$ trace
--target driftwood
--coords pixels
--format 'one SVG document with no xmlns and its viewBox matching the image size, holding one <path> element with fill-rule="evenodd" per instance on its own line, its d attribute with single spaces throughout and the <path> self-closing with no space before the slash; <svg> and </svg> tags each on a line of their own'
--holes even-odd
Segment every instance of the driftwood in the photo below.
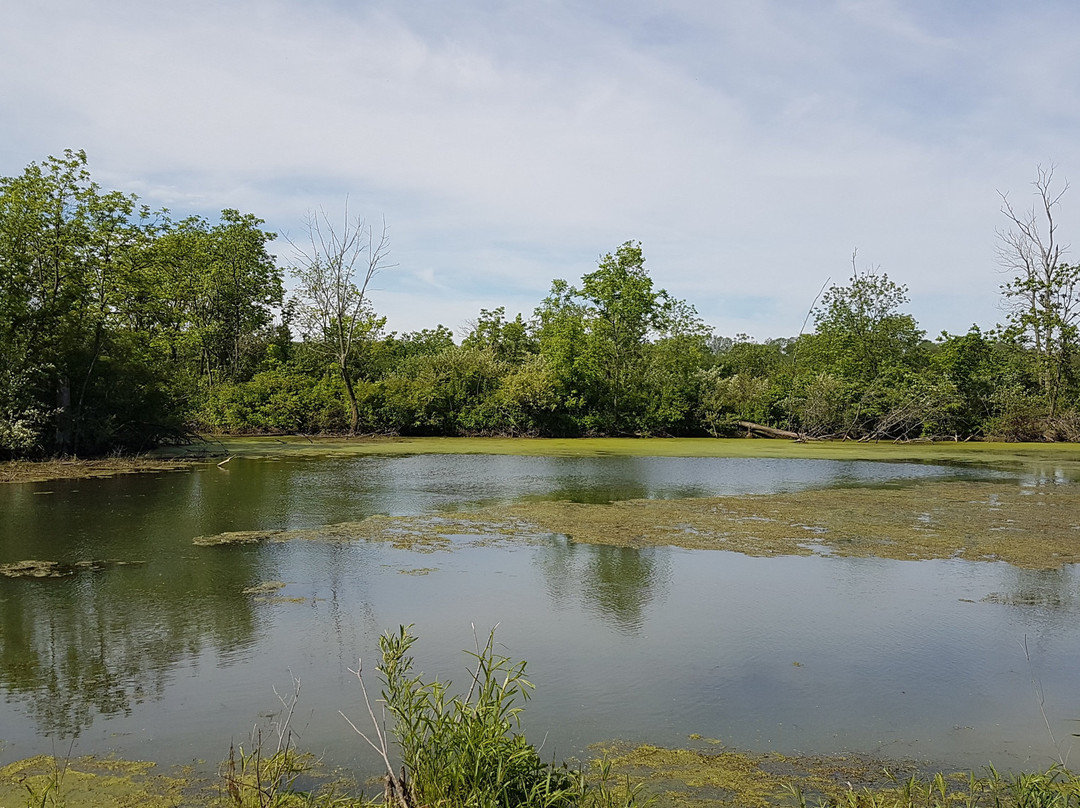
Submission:
<svg viewBox="0 0 1080 808">
<path fill-rule="evenodd" d="M 750 433 L 770 438 L 798 440 L 798 441 L 817 440 L 809 435 L 796 432 L 774 428 L 751 422 L 745 421 L 737 421 L 738 425 L 746 429 Z"/>
</svg>

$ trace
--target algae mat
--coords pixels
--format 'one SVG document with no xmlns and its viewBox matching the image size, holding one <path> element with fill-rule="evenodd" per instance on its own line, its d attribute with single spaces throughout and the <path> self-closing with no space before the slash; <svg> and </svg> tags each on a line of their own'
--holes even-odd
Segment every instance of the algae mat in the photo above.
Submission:
<svg viewBox="0 0 1080 808">
<path fill-rule="evenodd" d="M 523 438 L 429 437 L 407 438 L 373 437 L 351 438 L 309 438 L 293 437 L 220 437 L 198 447 L 174 447 L 162 452 L 174 456 L 205 453 L 209 447 L 225 455 L 252 457 L 454 454 L 509 455 L 540 457 L 676 457 L 789 458 L 922 462 L 1017 466 L 1037 462 L 1072 465 L 1080 471 L 1080 445 L 1064 443 L 914 442 L 901 444 L 846 441 L 820 441 L 802 442 L 758 439 L 668 438 Z"/>
<path fill-rule="evenodd" d="M 759 556 L 823 554 L 880 557 L 900 560 L 954 558 L 1003 561 L 1025 568 L 1055 568 L 1080 561 L 1080 484 L 1025 485 L 1012 482 L 929 481 L 894 487 L 835 488 L 769 495 L 660 500 L 630 500 L 598 505 L 558 501 L 515 503 L 432 517 L 376 517 L 309 530 L 227 533 L 196 538 L 194 543 L 204 545 L 301 539 L 341 540 L 381 540 L 416 549 L 450 549 L 456 544 L 449 537 L 534 540 L 554 533 L 582 543 L 624 546 L 672 545 L 693 549 L 721 549 Z"/>
<path fill-rule="evenodd" d="M 51 805 L 78 808 L 94 806 L 114 806 L 118 808 L 162 808 L 184 804 L 207 804 L 208 799 L 190 796 L 192 781 L 154 773 L 155 763 L 126 761 L 105 758 L 83 757 L 70 760 L 59 760 L 51 756 L 42 755 L 15 762 L 0 770 L 0 806 Z"/>
</svg>

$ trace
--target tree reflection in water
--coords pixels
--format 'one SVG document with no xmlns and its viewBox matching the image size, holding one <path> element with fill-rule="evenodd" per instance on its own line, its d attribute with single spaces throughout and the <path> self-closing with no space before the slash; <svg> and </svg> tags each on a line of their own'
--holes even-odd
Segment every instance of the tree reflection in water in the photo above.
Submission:
<svg viewBox="0 0 1080 808">
<path fill-rule="evenodd" d="M 161 698 L 177 664 L 212 647 L 221 658 L 254 642 L 255 614 L 249 598 L 240 592 L 250 579 L 250 565 L 243 554 L 236 554 L 224 564 L 188 564 L 164 574 L 150 567 L 125 567 L 82 573 L 63 579 L 0 579 L 0 686 L 9 701 L 21 701 L 41 736 L 72 739 L 90 727 L 96 716 L 130 715 L 135 704 Z"/>
<path fill-rule="evenodd" d="M 555 603 L 577 597 L 588 610 L 622 633 L 635 634 L 641 630 L 648 605 L 663 594 L 663 589 L 670 578 L 668 549 L 659 547 L 640 548 L 578 544 L 562 536 L 554 536 L 546 547 L 538 553 L 536 563 L 542 572 L 549 595 Z"/>
</svg>

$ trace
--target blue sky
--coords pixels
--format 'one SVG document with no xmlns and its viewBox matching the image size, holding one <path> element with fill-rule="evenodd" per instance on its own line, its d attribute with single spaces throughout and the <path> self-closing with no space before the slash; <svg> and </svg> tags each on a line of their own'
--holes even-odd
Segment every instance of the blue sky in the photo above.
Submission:
<svg viewBox="0 0 1080 808">
<path fill-rule="evenodd" d="M 254 212 L 278 232 L 300 238 L 308 210 L 340 215 L 346 196 L 352 211 L 391 225 L 393 267 L 379 278 L 371 299 L 396 331 L 445 324 L 458 332 L 483 307 L 530 313 L 556 277 L 576 280 L 626 239 L 641 240 L 654 282 L 692 303 L 719 334 L 747 333 L 759 339 L 796 334 L 821 283 L 846 281 L 856 247 L 859 268 L 877 267 L 910 288 L 910 311 L 930 334 L 1001 321 L 996 231 L 1004 226 L 999 190 L 1019 208 L 1028 207 L 1036 165 L 1056 164 L 1058 178 L 1080 177 L 1080 4 L 1073 2 L 893 2 L 889 0 L 718 2 L 572 2 L 249 0 L 155 3 L 132 0 L 41 0 L 8 5 L 0 32 L 0 175 L 18 174 L 26 164 L 69 147 L 86 149 L 98 183 L 137 194 L 149 205 L 212 216 L 224 206 Z M 1080 244 L 1080 187 L 1064 195 L 1059 233 Z M 287 243 L 274 246 L 283 266 L 293 259 Z"/>
</svg>

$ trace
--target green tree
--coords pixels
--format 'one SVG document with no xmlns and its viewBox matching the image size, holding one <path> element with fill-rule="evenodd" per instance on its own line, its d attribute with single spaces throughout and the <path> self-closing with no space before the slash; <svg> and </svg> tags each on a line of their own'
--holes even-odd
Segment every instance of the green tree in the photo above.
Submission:
<svg viewBox="0 0 1080 808">
<path fill-rule="evenodd" d="M 858 272 L 853 259 L 853 274 L 847 286 L 830 286 L 815 311 L 816 332 L 807 342 L 808 354 L 815 371 L 825 370 L 865 385 L 873 381 L 889 366 L 905 366 L 919 360 L 923 334 L 913 317 L 900 311 L 900 307 L 908 302 L 907 287 L 893 282 L 886 274 L 871 270 Z"/>
<path fill-rule="evenodd" d="M 155 232 L 147 210 L 137 208 L 135 196 L 103 191 L 90 179 L 85 152 L 67 150 L 64 156 L 29 165 L 21 176 L 0 179 L 0 397 L 0 414 L 7 443 L 0 451 L 95 452 L 143 429 L 148 415 L 144 407 L 158 383 L 141 343 L 124 332 L 123 313 L 134 290 L 140 255 Z M 125 412 L 120 402 L 133 407 Z"/>
<path fill-rule="evenodd" d="M 670 302 L 665 290 L 653 290 L 653 284 L 644 266 L 645 261 L 640 243 L 626 242 L 615 251 L 602 256 L 597 270 L 583 276 L 581 289 L 576 293 L 584 303 L 586 315 L 586 340 L 582 364 L 592 389 L 593 401 L 601 415 L 600 425 L 610 431 L 622 431 L 631 427 L 630 413 L 639 408 L 644 368 L 644 347 L 650 335 L 662 329 L 665 306 Z"/>
<path fill-rule="evenodd" d="M 233 383 L 249 378 L 262 356 L 266 333 L 283 303 L 283 273 L 266 247 L 277 235 L 260 229 L 264 222 L 253 215 L 226 208 L 221 214 L 221 222 L 214 224 L 199 216 L 167 224 L 150 249 L 145 307 L 158 342 L 176 364 L 178 374 L 187 371 L 208 388 L 225 381 Z"/>
<path fill-rule="evenodd" d="M 514 320 L 509 321 L 505 320 L 505 307 L 499 307 L 494 310 L 481 309 L 462 345 L 469 348 L 487 348 L 499 359 L 516 364 L 522 364 L 528 356 L 537 353 L 540 346 L 519 313 Z"/>
</svg>

